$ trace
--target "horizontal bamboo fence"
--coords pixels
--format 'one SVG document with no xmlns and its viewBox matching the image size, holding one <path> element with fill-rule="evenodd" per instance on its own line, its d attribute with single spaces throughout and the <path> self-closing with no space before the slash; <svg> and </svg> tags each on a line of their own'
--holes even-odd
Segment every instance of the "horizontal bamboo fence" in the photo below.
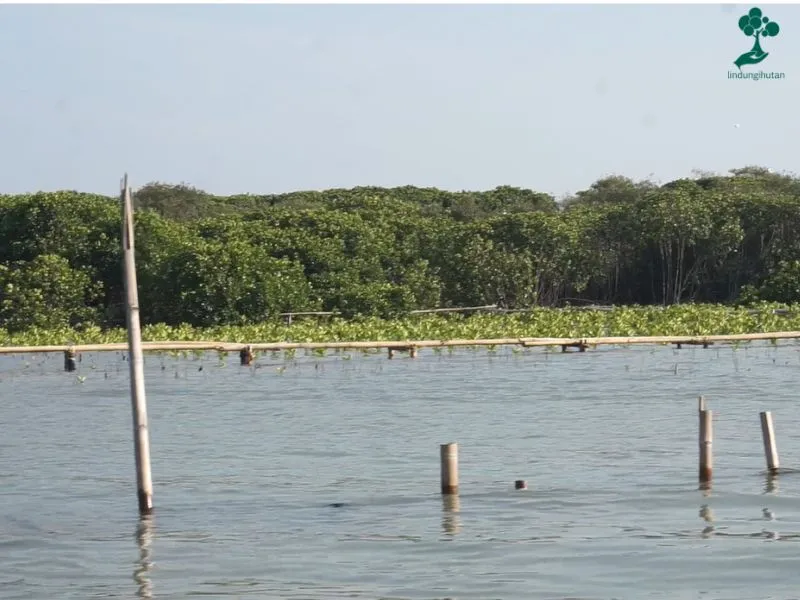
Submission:
<svg viewBox="0 0 800 600">
<path fill-rule="evenodd" d="M 494 312 L 503 311 L 503 309 L 499 309 L 496 304 L 489 305 L 469 307 L 441 308 L 423 309 L 409 311 L 409 315 L 442 314 L 460 313 L 483 312 Z M 341 313 L 336 311 L 308 311 L 306 312 L 293 312 L 279 313 L 278 316 L 282 318 L 286 324 L 292 324 L 294 317 L 330 317 L 341 316 Z"/>
<path fill-rule="evenodd" d="M 533 307 L 512 309 L 500 307 L 495 304 L 489 305 L 466 307 L 437 308 L 413 310 L 408 312 L 409 315 L 464 313 L 478 312 L 500 314 L 520 314 L 536 312 L 548 307 Z M 279 313 L 278 316 L 283 318 L 287 323 L 291 323 L 294 317 L 328 317 L 341 316 L 341 312 L 333 311 L 313 311 L 309 312 L 291 312 Z M 611 305 L 570 305 L 569 310 L 607 312 L 619 307 Z M 787 309 L 771 309 L 770 314 L 787 317 L 794 315 Z M 668 306 L 650 306 L 649 308 L 664 310 Z M 748 309 L 749 314 L 757 314 L 762 311 L 754 309 Z"/>
<path fill-rule="evenodd" d="M 800 339 L 800 331 L 698 336 L 649 336 L 625 337 L 537 338 L 458 339 L 440 340 L 364 341 L 320 342 L 279 342 L 255 343 L 204 341 L 180 341 L 142 342 L 142 350 L 152 352 L 181 351 L 206 351 L 235 352 L 248 348 L 253 351 L 266 351 L 340 349 L 391 349 L 403 351 L 422 348 L 484 346 L 560 347 L 564 349 L 571 347 L 583 350 L 592 346 L 611 345 L 625 346 L 638 344 L 663 345 L 667 344 L 682 345 L 701 345 L 705 347 L 718 343 L 730 343 L 760 341 L 776 341 L 782 339 Z M 0 354 L 63 352 L 69 351 L 75 353 L 113 351 L 128 351 L 128 343 L 108 343 L 100 344 L 29 346 L 0 346 Z"/>
</svg>

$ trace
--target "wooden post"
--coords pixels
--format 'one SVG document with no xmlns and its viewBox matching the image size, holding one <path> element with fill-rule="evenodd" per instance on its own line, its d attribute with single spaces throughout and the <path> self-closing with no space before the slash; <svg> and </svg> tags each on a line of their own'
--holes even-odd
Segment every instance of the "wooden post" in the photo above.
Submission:
<svg viewBox="0 0 800 600">
<path fill-rule="evenodd" d="M 760 413 L 761 427 L 766 461 L 769 473 L 776 474 L 779 468 L 779 459 L 776 445 L 771 412 L 767 411 Z"/>
<path fill-rule="evenodd" d="M 458 494 L 458 443 L 449 443 L 440 445 L 441 481 L 441 490 L 442 494 Z"/>
<path fill-rule="evenodd" d="M 252 347 L 248 345 L 240 350 L 240 364 L 243 366 L 249 366 L 253 360 L 254 356 L 252 349 Z"/>
<path fill-rule="evenodd" d="M 394 349 L 390 347 L 389 349 L 388 347 L 388 359 L 393 359 L 394 355 Z"/>
<path fill-rule="evenodd" d="M 64 351 L 64 370 L 68 372 L 74 372 L 76 369 L 76 354 L 74 350 L 69 349 L 69 350 Z"/>
<path fill-rule="evenodd" d="M 141 338 L 137 283 L 134 250 L 134 228 L 133 209 L 127 175 L 125 174 L 122 185 L 121 199 L 122 211 L 122 247 L 124 258 L 124 275 L 126 298 L 126 312 L 130 374 L 130 384 L 132 405 L 138 504 L 140 515 L 152 514 L 153 507 L 152 494 L 153 496 L 150 456 L 148 425 L 144 376 L 144 364 Z"/>
<path fill-rule="evenodd" d="M 410 358 L 416 358 L 417 356 L 417 349 L 415 346 L 411 346 L 409 350 L 409 354 Z"/>
<path fill-rule="evenodd" d="M 704 396 L 700 395 L 698 399 L 698 410 L 701 412 L 705 410 L 706 410 L 706 405 Z"/>
<path fill-rule="evenodd" d="M 712 478 L 713 462 L 713 453 L 712 449 L 713 439 L 712 416 L 712 411 L 704 409 L 699 411 L 699 479 L 701 483 L 706 483 L 710 482 Z"/>
</svg>

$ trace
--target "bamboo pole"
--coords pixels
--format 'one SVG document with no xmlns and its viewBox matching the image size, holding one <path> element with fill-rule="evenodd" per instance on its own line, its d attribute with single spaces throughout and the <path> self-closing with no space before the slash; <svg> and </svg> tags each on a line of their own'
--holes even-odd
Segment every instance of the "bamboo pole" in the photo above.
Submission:
<svg viewBox="0 0 800 600">
<path fill-rule="evenodd" d="M 73 372 L 77 369 L 76 360 L 76 354 L 74 350 L 70 349 L 64 351 L 64 370 L 68 372 Z"/>
<path fill-rule="evenodd" d="M 488 311 L 496 311 L 498 308 L 496 304 L 489 305 L 468 307 L 445 308 L 423 309 L 409 311 L 409 314 L 416 314 L 414 315 L 427 314 L 454 313 L 461 312 Z"/>
<path fill-rule="evenodd" d="M 366 349 L 385 348 L 406 349 L 412 346 L 418 348 L 480 346 L 507 346 L 516 345 L 526 347 L 565 346 L 578 347 L 582 346 L 651 344 L 651 345 L 680 343 L 687 344 L 699 344 L 719 342 L 743 342 L 788 339 L 800 339 L 800 331 L 788 331 L 746 334 L 717 335 L 697 337 L 674 336 L 607 337 L 585 338 L 506 338 L 484 339 L 406 340 L 323 342 L 274 342 L 252 343 L 212 341 L 181 341 L 141 342 L 142 351 L 215 351 L 226 352 L 239 351 L 249 345 L 253 351 L 275 351 L 309 349 Z M 71 348 L 77 353 L 109 351 L 124 351 L 129 348 L 125 342 L 102 344 L 23 346 L 0 346 L 0 354 L 63 352 Z"/>
<path fill-rule="evenodd" d="M 711 481 L 713 468 L 713 422 L 712 411 L 704 409 L 699 411 L 699 479 L 701 483 L 707 483 Z"/>
<path fill-rule="evenodd" d="M 304 316 L 331 316 L 339 314 L 333 311 L 305 311 L 303 312 L 293 312 L 279 313 L 279 316 L 285 317 Z"/>
<path fill-rule="evenodd" d="M 441 493 L 445 495 L 458 494 L 459 481 L 458 464 L 458 443 L 449 443 L 440 445 L 440 460 L 441 482 Z"/>
<path fill-rule="evenodd" d="M 130 374 L 130 383 L 132 406 L 138 505 L 140 515 L 149 515 L 153 509 L 153 496 L 150 457 L 148 424 L 145 391 L 143 350 L 141 339 L 137 283 L 134 250 L 134 225 L 133 210 L 127 173 L 123 180 L 121 196 L 122 214 L 122 247 L 124 258 L 124 275 L 126 298 L 126 309 Z"/>
<path fill-rule="evenodd" d="M 254 358 L 254 354 L 250 346 L 246 346 L 240 350 L 240 364 L 243 366 L 249 366 Z"/>
<path fill-rule="evenodd" d="M 771 411 L 760 412 L 762 436 L 768 472 L 775 475 L 778 472 L 780 464 L 777 450 Z"/>
</svg>

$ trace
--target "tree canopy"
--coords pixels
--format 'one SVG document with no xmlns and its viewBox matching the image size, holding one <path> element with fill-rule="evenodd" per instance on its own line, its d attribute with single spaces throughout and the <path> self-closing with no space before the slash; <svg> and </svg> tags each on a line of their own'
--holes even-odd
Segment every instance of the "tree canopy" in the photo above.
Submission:
<svg viewBox="0 0 800 600">
<path fill-rule="evenodd" d="M 660 185 L 616 175 L 605 178 L 559 203 L 549 194 L 504 185 L 483 192 L 454 192 L 409 186 L 393 188 L 365 187 L 268 195 L 215 196 L 185 184 L 150 183 L 135 192 L 137 264 L 142 323 L 209 325 L 252 323 L 273 318 L 280 312 L 324 310 L 350 315 L 391 316 L 426 307 L 496 304 L 513 309 L 578 303 L 667 305 L 694 302 L 800 301 L 800 179 L 751 165 L 722 175 L 705 174 Z M 28 328 L 89 325 L 117 326 L 123 324 L 119 198 L 70 191 L 0 196 L 0 326 L 10 331 Z"/>
</svg>

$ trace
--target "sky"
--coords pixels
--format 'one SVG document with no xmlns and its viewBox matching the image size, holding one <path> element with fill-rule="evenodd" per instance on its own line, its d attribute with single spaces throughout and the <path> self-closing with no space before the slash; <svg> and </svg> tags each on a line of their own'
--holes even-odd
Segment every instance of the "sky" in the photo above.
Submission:
<svg viewBox="0 0 800 600">
<path fill-rule="evenodd" d="M 800 15 L 800 5 L 759 5 L 782 28 L 778 36 L 761 42 L 769 57 L 754 69 L 785 72 L 785 80 L 728 80 L 735 59 L 753 45 L 736 24 L 749 5 L 0 5 L 0 194 L 67 189 L 115 195 L 124 171 L 135 188 L 149 182 L 186 183 L 216 194 L 262 194 L 356 186 L 431 186 L 449 190 L 487 190 L 503 184 L 528 188 L 563 198 L 611 174 L 664 182 L 701 170 L 721 173 L 750 164 L 796 173 L 800 146 L 800 61 Z"/>
</svg>

